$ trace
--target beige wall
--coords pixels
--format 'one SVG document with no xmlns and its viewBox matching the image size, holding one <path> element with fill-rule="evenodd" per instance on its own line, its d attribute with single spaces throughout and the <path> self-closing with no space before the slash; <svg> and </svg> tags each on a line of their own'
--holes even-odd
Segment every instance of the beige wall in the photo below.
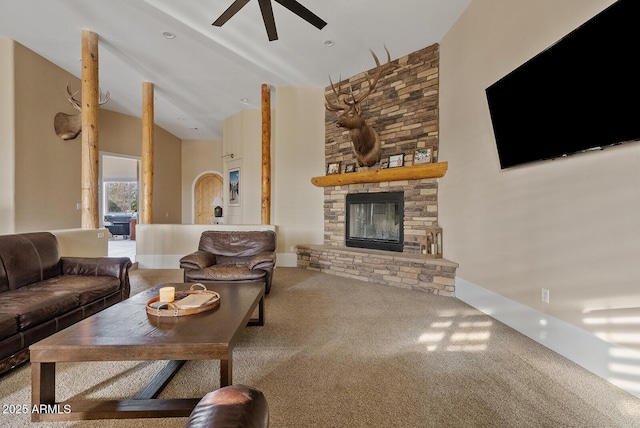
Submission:
<svg viewBox="0 0 640 428">
<path fill-rule="evenodd" d="M 323 189 L 313 186 L 310 181 L 313 176 L 324 175 L 324 88 L 295 88 L 279 87 L 274 89 L 277 95 L 272 98 L 272 122 L 271 163 L 272 169 L 271 188 L 271 223 L 278 226 L 278 242 L 279 264 L 295 266 L 295 251 L 292 247 L 298 244 L 319 244 L 323 242 Z M 225 186 L 228 186 L 228 170 L 239 166 L 241 175 L 241 207 L 229 207 L 225 198 L 225 224 L 261 224 L 261 112 L 257 110 L 244 110 L 228 118 L 224 124 L 224 154 L 234 154 L 234 158 L 224 157 Z"/>
<path fill-rule="evenodd" d="M 640 316 L 640 295 L 637 283 L 640 276 L 640 216 L 640 144 L 632 143 L 601 151 L 532 164 L 502 171 L 499 165 L 484 89 L 611 4 L 611 0 L 520 1 L 506 0 L 474 0 L 441 42 L 441 143 L 440 160 L 449 162 L 449 172 L 440 182 L 440 221 L 444 231 L 446 257 L 459 263 L 458 277 L 616 343 L 640 349 L 637 326 L 619 321 Z M 550 304 L 541 303 L 541 288 L 550 289 Z M 544 129 L 544 115 L 541 111 L 539 131 L 540 138 L 554 130 Z M 595 61 L 594 66 L 606 66 Z"/>
<path fill-rule="evenodd" d="M 0 202 L 0 232 L 7 233 L 41 230 L 80 228 L 81 218 L 77 205 L 80 201 L 81 159 L 81 137 L 66 142 L 56 136 L 53 127 L 53 118 L 57 112 L 75 113 L 68 102 L 65 87 L 68 80 L 75 89 L 81 87 L 78 79 L 18 43 L 6 40 L 0 40 L 0 93 L 1 97 L 0 106 L 2 160 Z M 153 203 L 154 223 L 180 223 L 182 219 L 181 198 L 181 140 L 161 128 L 155 127 L 155 139 L 154 198 Z M 102 108 L 100 112 L 99 148 L 101 152 L 131 156 L 141 156 L 141 119 L 109 111 Z"/>
<path fill-rule="evenodd" d="M 153 186 L 153 223 L 165 223 L 174 224 L 182 222 L 182 187 L 181 183 L 182 165 L 182 141 L 162 128 L 155 126 L 154 131 L 154 163 Z M 142 124 L 140 118 L 100 109 L 99 127 L 100 151 L 112 154 L 120 154 L 135 157 L 141 157 L 142 149 Z"/>
<path fill-rule="evenodd" d="M 15 231 L 20 232 L 44 229 L 66 229 L 80 226 L 81 216 L 76 204 L 81 203 L 80 175 L 81 171 L 80 150 L 80 140 L 65 141 L 56 136 L 53 127 L 53 118 L 57 112 L 75 113 L 75 111 L 67 101 L 68 96 L 65 90 L 66 83 L 70 80 L 75 88 L 81 87 L 78 79 L 21 45 L 15 42 L 15 113 L 16 123 L 15 148 Z"/>
<path fill-rule="evenodd" d="M 7 39 L 0 39 L 0 154 L 0 235 L 14 232 L 15 223 L 14 189 L 15 181 L 14 155 L 15 127 L 14 102 L 14 88 L 13 84 L 14 76 L 14 42 Z"/>
<path fill-rule="evenodd" d="M 197 179 L 205 173 L 217 173 L 223 176 L 222 145 L 222 141 L 212 140 L 183 140 L 182 145 L 182 224 L 193 224 L 194 220 L 194 187 Z"/>
<path fill-rule="evenodd" d="M 80 201 L 81 139 L 63 141 L 53 132 L 53 116 L 58 112 L 74 113 L 63 90 L 69 79 L 74 87 L 81 87 L 78 79 L 18 44 L 5 39 L 0 46 L 0 72 L 8 78 L 2 80 L 2 108 L 9 111 L 0 118 L 8 124 L 2 127 L 3 161 L 0 203 L 3 213 L 0 225 L 3 233 L 42 230 L 72 229 L 80 226 L 80 214 L 76 206 Z M 225 207 L 225 221 L 229 224 L 259 224 L 261 208 L 261 114 L 259 110 L 245 110 L 225 120 L 225 141 L 182 141 L 159 127 L 155 127 L 154 223 L 190 223 L 192 218 L 192 185 L 197 176 L 207 171 L 219 171 L 228 181 L 228 169 L 241 167 L 242 193 L 240 207 Z M 324 174 L 324 102 L 322 89 L 277 88 L 280 96 L 272 113 L 272 223 L 279 226 L 279 252 L 292 254 L 291 247 L 300 243 L 313 244 L 322 242 L 322 189 L 310 185 L 310 177 Z M 116 113 L 102 108 L 100 112 L 99 149 L 102 154 L 141 157 L 141 122 L 139 118 Z M 11 150 L 17 150 L 15 186 L 18 197 L 13 201 L 13 166 Z M 13 136 L 11 116 L 14 110 L 17 117 L 15 144 Z M 20 95 L 15 104 L 11 101 L 14 88 Z M 15 224 L 9 219 L 14 211 L 18 219 Z M 11 83 L 14 70 L 17 75 L 15 85 Z M 234 158 L 221 156 L 234 152 Z"/>
<path fill-rule="evenodd" d="M 324 239 L 324 221 L 323 217 L 324 189 L 313 186 L 310 181 L 312 177 L 324 175 L 325 162 L 324 157 L 324 129 L 325 125 L 324 88 L 301 88 L 280 87 L 276 88 L 275 149 L 273 160 L 276 167 L 272 179 L 274 198 L 272 205 L 272 222 L 278 226 L 278 252 L 282 254 L 294 254 L 291 247 L 300 244 L 322 244 Z"/>
<path fill-rule="evenodd" d="M 243 110 L 225 120 L 223 131 L 223 148 L 224 154 L 234 154 L 233 158 L 229 156 L 224 158 L 224 188 L 228 189 L 229 182 L 228 170 L 240 167 L 240 206 L 229 206 L 228 195 L 224 199 L 224 218 L 225 224 L 261 224 L 261 170 L 262 148 L 262 119 L 260 110 Z M 272 128 L 272 147 L 274 133 Z M 272 114 L 273 121 L 276 114 Z M 272 162 L 272 171 L 275 166 Z"/>
</svg>

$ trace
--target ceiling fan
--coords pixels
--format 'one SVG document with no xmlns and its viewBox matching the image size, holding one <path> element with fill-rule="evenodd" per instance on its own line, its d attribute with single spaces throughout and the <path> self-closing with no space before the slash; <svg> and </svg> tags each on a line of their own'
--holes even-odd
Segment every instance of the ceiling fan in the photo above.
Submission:
<svg viewBox="0 0 640 428">
<path fill-rule="evenodd" d="M 303 6 L 297 0 L 274 0 L 317 28 L 321 29 L 328 24 L 316 15 Z M 271 0 L 258 0 L 266 30 L 270 41 L 277 40 L 278 38 L 272 7 Z M 220 15 L 212 25 L 220 27 L 224 24 L 251 0 L 235 0 L 227 10 Z"/>
</svg>

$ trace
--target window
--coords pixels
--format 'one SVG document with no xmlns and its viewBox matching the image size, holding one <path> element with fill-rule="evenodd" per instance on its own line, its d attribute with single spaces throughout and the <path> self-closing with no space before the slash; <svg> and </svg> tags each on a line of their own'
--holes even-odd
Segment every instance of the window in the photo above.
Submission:
<svg viewBox="0 0 640 428">
<path fill-rule="evenodd" d="M 132 213 L 137 212 L 138 194 L 138 182 L 133 182 L 113 181 L 113 182 L 104 182 L 104 189 L 106 213 Z"/>
</svg>

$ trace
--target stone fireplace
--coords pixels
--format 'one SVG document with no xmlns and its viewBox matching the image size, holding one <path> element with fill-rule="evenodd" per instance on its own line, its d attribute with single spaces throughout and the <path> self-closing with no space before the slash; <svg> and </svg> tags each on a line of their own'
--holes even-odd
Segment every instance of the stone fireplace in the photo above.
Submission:
<svg viewBox="0 0 640 428">
<path fill-rule="evenodd" d="M 298 267 L 300 267 L 387 285 L 415 289 L 448 296 L 454 295 L 457 264 L 444 258 L 429 259 L 420 251 L 425 242 L 426 228 L 438 224 L 438 179 L 446 172 L 447 164 L 438 162 L 439 133 L 438 128 L 438 112 L 439 46 L 436 44 L 393 61 L 401 66 L 377 82 L 376 93 L 369 96 L 364 114 L 380 135 L 382 146 L 382 162 L 371 167 L 352 168 L 355 161 L 348 132 L 335 126 L 336 116 L 334 112 L 326 112 L 325 147 L 325 162 L 340 165 L 339 174 L 312 178 L 313 185 L 324 187 L 324 245 L 298 245 Z M 363 215 L 371 217 L 371 224 L 364 221 L 347 227 L 353 213 L 346 207 L 352 200 L 361 201 L 369 196 L 376 199 L 391 194 L 401 195 L 401 200 L 384 210 L 380 207 L 362 208 Z M 352 88 L 355 97 L 368 80 L 362 73 L 339 84 Z M 416 149 L 431 149 L 432 164 L 414 166 L 413 157 Z M 383 169 L 381 163 L 388 163 L 390 156 L 402 155 L 402 166 Z M 371 241 L 380 241 L 385 245 L 370 247 Z M 327 96 L 332 96 L 331 86 L 324 89 Z M 396 232 L 390 232 L 389 225 L 399 226 Z M 362 245 L 361 238 L 369 238 L 367 245 Z M 358 247 L 352 245 L 357 241 Z"/>
<path fill-rule="evenodd" d="M 356 183 L 338 186 L 325 186 L 325 237 L 323 245 L 298 245 L 298 266 L 304 268 L 386 285 L 423 291 L 446 296 L 453 296 L 455 292 L 455 275 L 458 264 L 445 258 L 429 259 L 421 253 L 421 247 L 426 242 L 426 227 L 437 224 L 437 179 L 433 178 L 372 183 Z M 346 201 L 348 196 L 367 194 L 378 195 L 383 193 L 399 193 L 403 195 L 403 242 L 401 251 L 394 251 L 366 248 L 358 248 L 347 246 L 346 239 Z"/>
<path fill-rule="evenodd" d="M 426 227 L 437 223 L 437 179 L 423 179 L 406 181 L 376 183 L 354 184 L 325 188 L 325 233 L 324 246 L 341 246 L 354 247 L 345 241 L 348 234 L 347 223 L 347 211 L 348 199 L 353 198 L 359 201 L 368 197 L 375 201 L 379 199 L 388 200 L 390 195 L 401 195 L 402 199 L 396 203 L 402 207 L 402 212 L 398 219 L 402 232 L 402 237 L 400 242 L 392 248 L 376 248 L 390 251 L 394 251 L 416 255 L 420 254 L 420 246 L 424 243 Z"/>
</svg>

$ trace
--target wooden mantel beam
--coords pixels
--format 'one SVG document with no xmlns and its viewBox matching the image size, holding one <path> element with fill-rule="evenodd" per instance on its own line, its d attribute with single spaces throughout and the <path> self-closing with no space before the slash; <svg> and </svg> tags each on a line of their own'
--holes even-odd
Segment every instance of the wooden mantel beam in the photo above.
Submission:
<svg viewBox="0 0 640 428">
<path fill-rule="evenodd" d="M 311 183 L 318 187 L 339 186 L 360 183 L 369 183 L 420 179 L 429 178 L 439 178 L 444 176 L 448 168 L 448 162 L 433 163 L 382 169 L 340 174 L 334 174 L 316 177 L 311 178 Z"/>
</svg>

